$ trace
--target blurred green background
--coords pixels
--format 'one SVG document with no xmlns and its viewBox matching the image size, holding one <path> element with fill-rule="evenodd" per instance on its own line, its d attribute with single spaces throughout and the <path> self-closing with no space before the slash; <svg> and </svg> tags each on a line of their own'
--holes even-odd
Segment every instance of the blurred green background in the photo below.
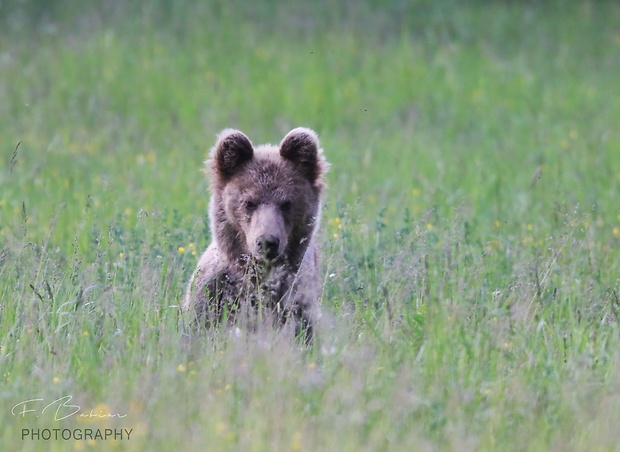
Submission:
<svg viewBox="0 0 620 452">
<path fill-rule="evenodd" d="M 417 214 L 431 208 L 442 218 L 458 207 L 484 232 L 498 220 L 514 229 L 524 222 L 557 227 L 557 218 L 577 206 L 609 224 L 617 221 L 618 207 L 608 202 L 619 187 L 620 160 L 614 157 L 619 142 L 615 127 L 618 116 L 617 78 L 619 41 L 614 2 L 314 2 L 251 2 L 45 2 L 20 1 L 2 3 L 2 143 L 7 167 L 14 147 L 20 141 L 19 170 L 3 178 L 4 199 L 15 211 L 25 202 L 33 228 L 45 228 L 54 210 L 62 203 L 76 215 L 90 197 L 105 210 L 177 209 L 185 216 L 205 211 L 205 185 L 198 170 L 220 128 L 240 127 L 257 143 L 278 141 L 290 128 L 303 124 L 318 130 L 334 169 L 330 175 L 330 202 L 360 200 L 370 218 L 385 206 L 395 218 L 407 207 Z M 44 206 L 36 205 L 45 192 Z"/>
</svg>

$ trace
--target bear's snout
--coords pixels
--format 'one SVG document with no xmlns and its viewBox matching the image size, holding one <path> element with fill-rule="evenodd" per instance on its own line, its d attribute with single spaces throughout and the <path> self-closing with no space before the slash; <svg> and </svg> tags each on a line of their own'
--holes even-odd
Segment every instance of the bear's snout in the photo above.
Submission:
<svg viewBox="0 0 620 452">
<path fill-rule="evenodd" d="M 276 258 L 279 254 L 279 248 L 280 242 L 279 238 L 273 235 L 269 235 L 265 234 L 258 237 L 256 245 L 258 252 L 268 260 L 272 260 Z"/>
<path fill-rule="evenodd" d="M 288 232 L 285 225 L 283 217 L 276 205 L 272 204 L 264 204 L 257 207 L 256 211 L 252 214 L 251 221 L 246 232 L 247 242 L 247 246 L 252 255 L 259 260 L 267 261 L 271 261 L 277 258 L 285 251 L 288 241 Z"/>
</svg>

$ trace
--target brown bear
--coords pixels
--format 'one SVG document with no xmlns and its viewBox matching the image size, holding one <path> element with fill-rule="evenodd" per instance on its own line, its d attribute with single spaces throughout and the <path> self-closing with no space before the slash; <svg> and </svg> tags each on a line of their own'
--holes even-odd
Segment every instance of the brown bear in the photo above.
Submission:
<svg viewBox="0 0 620 452">
<path fill-rule="evenodd" d="M 320 218 L 322 193 L 324 188 L 323 178 L 329 166 L 324 157 L 316 132 L 306 128 L 296 128 L 287 134 L 278 146 L 264 145 L 255 148 L 247 136 L 238 130 L 226 129 L 220 133 L 206 165 L 210 180 L 211 199 L 209 209 L 212 242 L 200 259 L 188 286 L 182 308 L 194 313 L 198 321 L 209 327 L 217 324 L 225 318 L 232 322 L 241 318 L 248 319 L 255 324 L 260 320 L 282 325 L 292 325 L 297 335 L 308 341 L 312 337 L 314 324 L 319 314 L 319 299 L 322 289 L 316 234 Z"/>
</svg>

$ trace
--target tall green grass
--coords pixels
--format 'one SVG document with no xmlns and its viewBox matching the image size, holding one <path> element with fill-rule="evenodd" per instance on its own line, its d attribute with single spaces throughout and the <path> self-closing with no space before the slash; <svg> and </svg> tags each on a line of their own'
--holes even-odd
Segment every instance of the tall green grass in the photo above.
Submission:
<svg viewBox="0 0 620 452">
<path fill-rule="evenodd" d="M 0 4 L 0 370 L 0 443 L 8 450 L 195 450 L 615 450 L 618 439 L 619 393 L 620 225 L 620 81 L 620 7 L 612 2 L 379 2 L 163 2 L 42 2 L 25 0 Z M 276 142 L 298 124 L 316 129 L 331 164 L 321 230 L 324 274 L 323 316 L 315 344 L 305 349 L 278 331 L 192 331 L 177 308 L 200 251 L 209 244 L 207 183 L 200 169 L 218 130 L 233 126 L 246 132 L 255 143 Z M 130 441 L 22 440 L 22 429 L 133 428 Z M 42 407 L 69 394 L 84 413 L 119 414 L 127 417 L 54 419 L 55 405 L 41 414 Z M 12 416 L 11 407 L 30 398 L 38 412 Z"/>
</svg>

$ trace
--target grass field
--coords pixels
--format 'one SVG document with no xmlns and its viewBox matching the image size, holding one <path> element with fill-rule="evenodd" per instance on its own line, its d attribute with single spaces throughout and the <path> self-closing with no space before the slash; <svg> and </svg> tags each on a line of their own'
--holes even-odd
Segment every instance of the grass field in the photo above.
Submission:
<svg viewBox="0 0 620 452">
<path fill-rule="evenodd" d="M 327 1 L 85 1 L 0 1 L 0 442 L 3 450 L 248 450 L 252 451 L 497 450 L 620 450 L 620 406 L 620 4 L 609 1 Z M 247 133 L 255 143 L 276 142 L 298 124 L 316 129 L 331 165 L 321 233 L 325 279 L 322 322 L 315 343 L 306 349 L 271 330 L 231 337 L 224 332 L 193 332 L 177 307 L 199 254 L 210 241 L 207 223 L 208 190 L 201 166 L 220 128 L 235 127 Z M 88 430 L 131 430 L 130 440 L 74 437 Z"/>
</svg>

